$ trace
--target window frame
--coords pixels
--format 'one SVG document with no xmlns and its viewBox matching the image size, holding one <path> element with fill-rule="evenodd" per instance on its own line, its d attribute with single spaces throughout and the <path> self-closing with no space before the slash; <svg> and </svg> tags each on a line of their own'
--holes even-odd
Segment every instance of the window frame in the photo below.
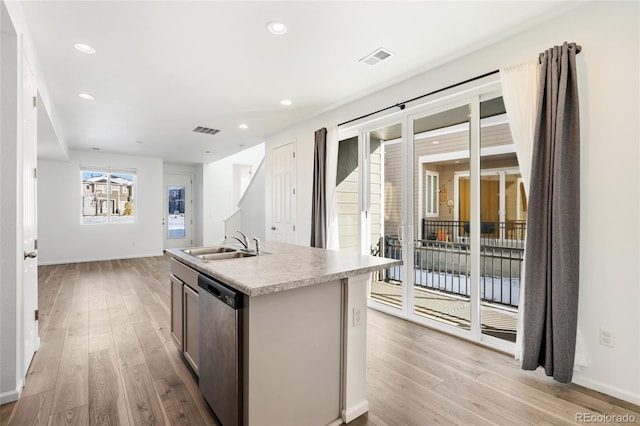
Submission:
<svg viewBox="0 0 640 426">
<path fill-rule="evenodd" d="M 80 181 L 80 225 L 129 225 L 137 223 L 137 204 L 136 199 L 137 193 L 138 177 L 136 169 L 115 169 L 102 167 L 82 166 L 79 171 Z M 102 216 L 105 220 L 97 222 L 85 222 L 85 218 L 90 216 L 84 214 L 85 206 L 86 186 L 92 185 L 85 180 L 84 173 L 89 173 L 97 175 L 101 174 L 107 176 L 106 183 L 95 183 L 92 194 L 97 194 L 96 190 L 98 185 L 105 187 L 99 192 L 105 196 L 106 206 L 106 215 Z M 116 198 L 114 198 L 112 183 L 113 175 L 124 175 L 133 177 L 131 190 L 126 192 L 128 200 L 133 202 L 133 214 L 129 216 L 130 220 L 122 220 L 124 221 L 113 220 L 114 217 L 126 217 L 123 215 L 112 213 L 113 205 L 118 211 L 119 207 L 114 202 L 119 203 L 119 195 L 123 193 L 119 190 L 117 191 Z M 94 196 L 94 202 L 99 200 Z M 123 186 L 116 184 L 114 186 Z M 97 208 L 97 204 L 94 208 Z"/>
<path fill-rule="evenodd" d="M 439 217 L 440 191 L 440 173 L 426 168 L 422 162 L 422 179 L 425 185 L 424 196 L 424 210 L 423 217 Z M 429 182 L 429 176 L 433 185 L 434 177 L 435 179 L 435 184 L 430 193 Z M 430 208 L 429 201 L 431 201 L 431 210 Z"/>
</svg>

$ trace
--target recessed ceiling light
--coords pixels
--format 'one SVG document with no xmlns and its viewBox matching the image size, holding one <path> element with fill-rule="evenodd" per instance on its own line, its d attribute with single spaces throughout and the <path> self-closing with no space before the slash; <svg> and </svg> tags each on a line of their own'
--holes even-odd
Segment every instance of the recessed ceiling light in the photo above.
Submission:
<svg viewBox="0 0 640 426">
<path fill-rule="evenodd" d="M 292 105 L 292 101 L 288 99 L 284 99 L 280 101 L 280 104 L 285 106 L 289 106 Z"/>
<path fill-rule="evenodd" d="M 243 129 L 247 129 L 249 126 L 247 124 L 241 123 L 243 124 L 239 124 L 238 127 L 238 128 Z"/>
<path fill-rule="evenodd" d="M 432 144 L 436 145 L 434 144 L 438 144 L 441 142 L 437 141 L 432 141 Z"/>
<path fill-rule="evenodd" d="M 267 28 L 270 33 L 277 35 L 281 35 L 286 33 L 287 32 L 287 28 L 283 23 L 276 21 L 272 21 L 267 24 Z"/>
<path fill-rule="evenodd" d="M 95 100 L 95 96 L 92 95 L 87 93 L 82 93 L 78 94 L 79 97 L 86 100 L 91 100 L 91 101 Z"/>
<path fill-rule="evenodd" d="M 212 152 L 208 150 L 204 152 L 206 153 L 204 154 L 209 154 Z"/>
<path fill-rule="evenodd" d="M 76 43 L 78 44 L 74 44 L 74 48 L 79 51 L 86 54 L 92 54 L 96 53 L 96 50 L 92 47 L 86 44 L 80 43 Z"/>
</svg>

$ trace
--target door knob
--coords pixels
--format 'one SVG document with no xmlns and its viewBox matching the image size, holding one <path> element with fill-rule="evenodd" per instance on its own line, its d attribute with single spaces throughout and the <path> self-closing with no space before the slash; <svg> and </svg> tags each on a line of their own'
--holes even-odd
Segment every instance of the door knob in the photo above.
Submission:
<svg viewBox="0 0 640 426">
<path fill-rule="evenodd" d="M 271 230 L 275 231 L 277 229 L 275 228 L 277 227 L 273 226 L 272 225 Z"/>
<path fill-rule="evenodd" d="M 24 252 L 24 259 L 30 258 L 32 259 L 37 257 L 37 253 L 35 252 L 28 252 L 30 253 Z"/>
</svg>

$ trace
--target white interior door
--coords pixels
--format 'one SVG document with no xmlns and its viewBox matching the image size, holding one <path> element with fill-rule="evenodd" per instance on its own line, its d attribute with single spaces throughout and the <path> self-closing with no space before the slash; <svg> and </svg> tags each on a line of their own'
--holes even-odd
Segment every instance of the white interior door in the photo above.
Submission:
<svg viewBox="0 0 640 426">
<path fill-rule="evenodd" d="M 192 213 L 192 176 L 184 174 L 164 173 L 164 203 L 165 201 L 163 223 L 164 245 L 164 249 L 175 248 L 189 247 L 193 245 L 193 241 L 192 230 L 193 226 Z"/>
<path fill-rule="evenodd" d="M 39 345 L 38 330 L 38 323 L 35 313 L 37 309 L 38 297 L 37 230 L 37 208 L 36 204 L 37 196 L 36 176 L 37 156 L 37 114 L 36 106 L 37 92 L 34 77 L 28 65 L 24 60 L 23 83 L 23 112 L 22 132 L 23 166 L 23 247 L 24 252 L 22 297 L 23 301 L 23 360 L 22 373 L 26 374 L 32 358 Z"/>
<path fill-rule="evenodd" d="M 272 196 L 272 223 L 270 229 L 270 240 L 291 243 L 296 243 L 295 231 L 296 213 L 296 178 L 295 155 L 295 142 L 273 149 L 272 158 L 273 167 Z"/>
</svg>

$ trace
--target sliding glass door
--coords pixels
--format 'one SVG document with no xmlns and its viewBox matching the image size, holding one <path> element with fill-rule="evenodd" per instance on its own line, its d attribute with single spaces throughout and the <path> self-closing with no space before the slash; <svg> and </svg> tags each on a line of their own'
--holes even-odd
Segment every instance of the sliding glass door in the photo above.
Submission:
<svg viewBox="0 0 640 426">
<path fill-rule="evenodd" d="M 472 298 L 470 227 L 471 198 L 469 179 L 463 182 L 467 189 L 456 196 L 456 173 L 470 170 L 471 105 L 464 104 L 435 113 L 411 118 L 412 129 L 413 169 L 412 181 L 413 187 L 414 260 L 413 314 L 421 318 L 470 332 L 472 323 Z"/>
<path fill-rule="evenodd" d="M 405 147 L 403 143 L 401 123 L 394 123 L 362 133 L 365 143 L 364 161 L 367 166 L 366 175 L 364 212 L 365 230 L 371 238 L 365 243 L 371 254 L 397 259 L 403 259 L 405 239 L 403 223 L 403 207 L 406 202 L 405 187 L 401 168 L 394 165 L 402 164 Z M 383 309 L 402 310 L 406 296 L 406 268 L 395 267 L 373 273 L 369 294 L 369 300 Z M 394 167 L 388 167 L 391 163 Z"/>
<path fill-rule="evenodd" d="M 481 307 L 480 327 L 483 336 L 489 336 L 515 343 L 516 336 L 520 283 L 523 267 L 527 203 L 526 195 L 502 97 L 493 97 L 480 102 L 481 127 L 480 132 L 480 184 L 479 188 L 480 208 L 480 253 L 479 280 Z"/>
<path fill-rule="evenodd" d="M 344 131 L 340 146 L 337 192 L 341 249 L 403 260 L 403 266 L 379 271 L 372 275 L 369 297 L 369 306 L 475 341 L 505 350 L 513 350 L 526 229 L 526 198 L 498 82 L 494 82 L 464 94 L 395 114 L 395 118 L 382 119 Z"/>
</svg>

